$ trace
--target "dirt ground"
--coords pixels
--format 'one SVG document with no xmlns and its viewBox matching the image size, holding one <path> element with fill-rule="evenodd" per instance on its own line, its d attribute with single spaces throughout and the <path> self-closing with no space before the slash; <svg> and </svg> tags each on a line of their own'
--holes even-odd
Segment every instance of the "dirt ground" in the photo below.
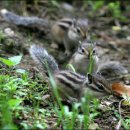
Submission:
<svg viewBox="0 0 130 130">
<path fill-rule="evenodd" d="M 9 10 L 21 15 L 36 16 L 40 17 L 44 19 L 56 20 L 64 16 L 65 17 L 83 17 L 88 18 L 89 22 L 90 29 L 90 33 L 92 40 L 96 41 L 98 44 L 99 51 L 100 61 L 103 62 L 110 60 L 115 61 L 119 61 L 123 66 L 127 68 L 130 73 L 130 19 L 124 22 L 121 21 L 113 18 L 114 17 L 101 16 L 97 14 L 94 14 L 90 15 L 91 11 L 91 10 L 85 8 L 82 4 L 78 4 L 78 2 L 73 3 L 73 7 L 70 7 L 70 11 L 67 11 L 65 7 L 61 3 L 60 7 L 52 6 L 47 2 L 40 2 L 42 3 L 37 5 L 31 4 L 27 4 L 26 7 L 23 7 L 22 2 L 13 4 L 11 6 L 7 5 L 6 6 L 4 2 L 0 5 L 0 9 L 6 8 Z M 0 52 L 0 56 L 3 57 L 8 57 L 22 53 L 23 53 L 23 57 L 22 62 L 19 67 L 19 68 L 23 68 L 31 72 L 31 69 L 36 67 L 29 55 L 28 52 L 28 48 L 29 48 L 31 44 L 36 43 L 46 47 L 46 48 L 50 54 L 52 54 L 59 64 L 61 68 L 65 68 L 66 64 L 69 59 L 68 58 L 65 62 L 62 57 L 61 57 L 64 51 L 63 47 L 59 47 L 54 44 L 53 41 L 47 39 L 44 30 L 30 29 L 31 28 L 20 27 L 9 23 L 4 20 L 2 16 L 0 16 L 0 31 L 2 31 L 6 33 L 6 30 L 10 29 L 15 32 L 15 37 L 6 36 L 6 38 L 2 40 L 1 39 Z M 96 117 L 95 122 L 99 124 L 100 128 L 104 129 L 115 128 L 119 120 L 116 116 L 114 109 L 118 112 L 118 109 L 119 99 L 113 96 L 108 99 L 103 99 L 101 105 L 102 109 L 100 110 L 102 114 L 97 118 Z M 125 114 L 127 111 L 127 116 L 130 115 L 130 111 L 129 108 L 123 107 L 121 108 L 122 114 L 122 115 L 125 119 L 126 114 Z M 23 8 L 19 9 L 16 9 L 17 4 L 18 5 L 21 4 Z M 110 109 L 105 111 L 104 105 L 105 107 L 109 104 Z M 98 11 L 94 13 L 98 13 L 101 11 Z"/>
</svg>

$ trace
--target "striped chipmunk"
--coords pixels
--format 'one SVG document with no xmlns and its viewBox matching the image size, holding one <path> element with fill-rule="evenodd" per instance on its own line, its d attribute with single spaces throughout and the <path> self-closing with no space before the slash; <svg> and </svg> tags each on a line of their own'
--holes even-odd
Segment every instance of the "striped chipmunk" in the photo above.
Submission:
<svg viewBox="0 0 130 130">
<path fill-rule="evenodd" d="M 99 58 L 98 59 L 97 49 L 96 42 L 92 42 L 91 40 L 85 39 L 85 40 L 81 42 L 76 52 L 74 53 L 69 62 L 69 64 L 72 64 L 75 69 L 78 73 L 80 73 L 84 75 L 86 75 L 88 70 L 89 70 L 89 66 L 92 65 L 92 72 L 95 72 L 97 70 Z M 89 63 L 91 62 L 92 64 Z M 71 69 L 70 67 L 69 69 Z"/>
<path fill-rule="evenodd" d="M 48 53 L 45 49 L 37 45 L 32 45 L 29 50 L 31 56 L 34 61 L 38 64 L 39 68 L 42 68 L 43 72 L 43 73 L 47 73 L 48 76 L 48 72 L 46 71 L 49 67 L 49 69 L 53 77 L 56 84 L 57 89 L 61 98 L 64 100 L 68 101 L 71 103 L 75 102 L 80 101 L 81 97 L 82 97 L 86 94 L 90 94 L 94 97 L 99 98 L 112 94 L 111 88 L 109 84 L 101 75 L 97 74 L 89 74 L 86 76 L 81 75 L 77 73 L 73 72 L 69 70 L 60 70 L 54 58 L 50 55 Z M 48 67 L 46 66 L 47 64 L 48 66 Z"/>
<path fill-rule="evenodd" d="M 108 61 L 104 63 L 101 63 L 99 59 L 98 53 L 98 49 L 96 45 L 96 43 L 95 43 L 90 40 L 84 40 L 78 48 L 78 49 L 74 54 L 71 59 L 70 58 L 69 64 L 72 64 L 76 71 L 77 72 L 81 74 L 86 75 L 90 64 L 90 62 L 94 61 L 92 66 L 93 68 L 93 73 L 100 73 L 104 78 L 114 82 L 117 81 L 122 80 L 118 77 L 120 77 L 120 75 L 124 76 L 128 74 L 128 70 L 124 67 L 117 61 Z M 91 58 L 94 60 L 90 60 L 90 56 L 91 54 Z M 71 69 L 70 67 L 69 69 Z"/>
<path fill-rule="evenodd" d="M 85 18 L 81 19 L 69 18 L 63 18 L 57 21 L 53 21 L 36 17 L 26 17 L 17 15 L 5 9 L 3 9 L 2 8 L 1 13 L 5 20 L 16 25 L 19 25 L 29 27 L 35 27 L 39 29 L 43 29 L 46 33 L 46 30 L 49 30 L 50 37 L 48 37 L 52 39 L 52 41 L 53 41 L 59 44 L 59 43 L 63 43 L 65 48 L 65 53 L 67 56 L 71 56 L 69 55 L 72 54 L 73 47 L 75 51 L 75 49 L 77 49 L 79 42 L 77 41 L 81 40 L 81 41 L 88 37 L 88 29 L 89 31 L 88 20 Z"/>
</svg>

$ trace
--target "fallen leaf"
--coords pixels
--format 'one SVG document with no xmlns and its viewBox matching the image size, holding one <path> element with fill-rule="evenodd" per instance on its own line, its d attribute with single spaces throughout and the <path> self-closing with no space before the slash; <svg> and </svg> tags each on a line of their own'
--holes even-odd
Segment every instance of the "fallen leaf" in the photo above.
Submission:
<svg viewBox="0 0 130 130">
<path fill-rule="evenodd" d="M 112 85 L 112 89 L 115 95 L 116 93 L 117 96 L 121 96 L 125 95 L 129 97 L 130 97 L 130 86 L 128 85 L 122 84 L 124 83 L 113 83 Z"/>
<path fill-rule="evenodd" d="M 88 128 L 89 129 L 95 130 L 100 128 L 99 127 L 97 123 L 91 123 Z"/>
<path fill-rule="evenodd" d="M 119 26 L 112 26 L 112 30 L 116 31 L 120 31 L 121 29 L 121 27 Z"/>
<path fill-rule="evenodd" d="M 124 100 L 122 104 L 125 106 L 130 106 L 130 101 L 126 99 L 127 100 Z"/>
<path fill-rule="evenodd" d="M 44 101 L 50 98 L 50 96 L 51 95 L 47 94 L 43 96 L 42 99 Z"/>
</svg>

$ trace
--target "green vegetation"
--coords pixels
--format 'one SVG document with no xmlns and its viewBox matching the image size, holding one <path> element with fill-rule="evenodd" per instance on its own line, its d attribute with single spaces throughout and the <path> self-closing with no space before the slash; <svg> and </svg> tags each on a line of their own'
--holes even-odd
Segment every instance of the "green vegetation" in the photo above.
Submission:
<svg viewBox="0 0 130 130">
<path fill-rule="evenodd" d="M 110 2 L 102 1 L 86 1 L 88 0 L 84 1 L 84 4 L 88 7 L 86 8 L 90 8 L 91 6 L 92 13 L 91 11 L 90 16 L 94 15 L 98 16 L 103 15 L 110 17 L 113 17 L 114 19 L 118 19 L 123 21 L 124 19 L 124 21 L 128 19 L 124 16 L 123 17 L 123 12 L 121 11 L 120 2 L 120 1 L 111 2 L 110 0 Z"/>
<path fill-rule="evenodd" d="M 49 116 L 45 109 L 43 108 L 39 108 L 39 102 L 43 101 L 42 100 L 42 96 L 47 90 L 42 85 L 46 86 L 46 84 L 42 83 L 37 86 L 37 82 L 35 82 L 31 79 L 29 78 L 27 73 L 25 70 L 19 69 L 15 69 L 14 67 L 18 64 L 20 63 L 22 57 L 21 55 L 19 56 L 15 56 L 8 59 L 0 58 L 0 61 L 4 63 L 4 64 L 8 66 L 6 70 L 1 70 L 0 80 L 1 84 L 0 97 L 0 125 L 2 129 L 13 129 L 22 128 L 26 129 L 33 128 L 45 128 L 47 127 L 47 123 L 46 125 L 44 116 L 45 117 Z M 15 120 L 18 123 L 14 123 Z M 39 113 L 41 113 L 41 114 L 39 117 Z M 42 89 L 43 91 L 40 90 Z M 30 104 L 30 108 L 29 106 Z"/>
<path fill-rule="evenodd" d="M 46 108 L 40 105 L 45 101 L 42 101 L 42 97 L 47 93 L 48 93 L 48 85 L 45 83 L 40 81 L 36 78 L 35 80 L 31 79 L 28 74 L 27 71 L 20 69 L 16 69 L 16 67 L 15 66 L 19 64 L 22 58 L 22 55 L 19 56 L 15 56 L 8 59 L 2 58 L 0 56 L 0 60 L 3 66 L 7 68 L 6 70 L 1 70 L 0 80 L 1 84 L 0 97 L 0 115 L 0 120 L 1 128 L 6 129 L 11 129 L 9 128 L 16 129 L 22 128 L 26 129 L 33 128 L 37 128 L 44 129 L 49 127 L 47 123 L 49 119 L 51 116 L 56 115 L 57 119 L 55 121 L 55 128 L 60 126 L 58 125 L 62 125 L 63 129 L 70 129 L 79 128 L 79 129 L 83 128 L 88 129 L 93 122 L 93 119 L 99 115 L 100 114 L 96 109 L 98 108 L 99 102 L 99 101 L 94 99 L 94 102 L 89 102 L 92 100 L 90 96 L 84 97 L 81 102 L 82 103 L 76 103 L 72 105 L 72 110 L 70 111 L 68 106 L 66 106 L 62 105 L 56 86 L 55 82 L 50 73 L 51 85 L 52 83 L 53 92 L 57 100 L 58 101 L 54 103 L 49 101 L 46 103 L 50 106 Z"/>
<path fill-rule="evenodd" d="M 120 4 L 118 0 L 117 2 L 113 3 L 115 2 L 110 2 L 108 5 L 108 9 L 110 13 L 111 16 L 118 19 L 123 20 L 127 19 L 122 15 L 122 13 L 120 9 Z"/>
<path fill-rule="evenodd" d="M 97 109 L 99 104 L 98 100 L 92 98 L 91 95 L 88 94 L 84 97 L 82 99 L 80 103 L 74 103 L 72 106 L 72 111 L 69 111 L 69 110 L 68 106 L 66 106 L 62 105 L 62 103 L 60 99 L 60 96 L 59 96 L 55 82 L 49 70 L 49 68 L 48 67 L 49 74 L 51 85 L 53 89 L 53 92 L 56 98 L 58 104 L 56 104 L 55 109 L 59 119 L 57 120 L 60 122 L 61 122 L 63 129 L 67 130 L 68 129 L 76 129 L 74 128 L 83 129 L 88 129 L 91 123 L 93 123 L 93 119 L 98 115 L 100 114 L 95 110 Z M 90 106 L 90 103 L 94 104 Z M 95 102 L 90 102 L 90 101 L 94 101 Z M 59 108 L 57 107 L 58 105 L 59 107 Z M 79 113 L 83 112 L 82 113 L 82 114 Z"/>
<path fill-rule="evenodd" d="M 72 64 L 68 64 L 67 63 L 66 68 L 68 68 L 74 72 L 76 72 L 75 68 L 74 67 Z"/>
<path fill-rule="evenodd" d="M 48 128 L 52 129 L 59 128 L 68 130 L 69 129 L 100 129 L 98 125 L 103 125 L 95 123 L 100 116 L 106 115 L 113 112 L 113 116 L 109 115 L 107 116 L 117 123 L 116 122 L 121 119 L 123 128 L 128 129 L 130 128 L 130 120 L 129 113 L 123 113 L 121 118 L 117 107 L 114 108 L 114 105 L 111 107 L 100 104 L 100 100 L 94 99 L 89 95 L 86 95 L 86 97 L 83 97 L 80 103 L 75 103 L 70 107 L 62 104 L 54 79 L 49 71 L 49 75 L 51 80 L 51 89 L 48 84 L 35 70 L 31 70 L 30 66 L 30 70 L 20 69 L 19 65 L 22 59 L 22 55 L 18 55 L 7 59 L 0 56 L 0 129 L 44 129 Z M 12 11 L 23 15 L 24 13 L 31 16 L 36 16 L 44 18 L 53 19 L 57 19 L 61 17 L 61 15 L 56 15 L 61 11 L 54 10 L 60 7 L 60 3 L 63 0 L 53 0 L 50 2 L 36 0 L 30 1 L 20 1 L 17 0 L 13 1 L 0 1 L 6 3 L 6 8 Z M 100 16 L 106 17 L 106 19 L 110 17 L 115 20 L 123 21 L 127 20 L 125 16 L 123 16 L 123 12 L 120 8 L 120 1 L 111 2 L 99 1 L 94 1 L 84 0 L 83 3 L 84 8 L 84 12 L 89 16 L 93 18 L 97 17 L 100 21 Z M 2 30 L 0 33 L 0 46 L 7 42 L 9 44 L 14 43 L 15 40 L 6 40 L 5 35 Z M 26 37 L 29 43 L 36 41 L 40 42 L 32 34 L 33 30 L 29 31 L 29 33 L 26 29 L 28 35 L 24 32 Z M 94 61 L 91 54 L 90 57 L 91 61 L 87 72 L 92 73 L 93 69 Z M 75 68 L 70 64 L 66 66 L 69 67 L 75 72 Z M 43 34 L 41 35 L 39 34 L 40 40 L 45 38 Z M 104 108 L 100 109 L 100 105 L 107 107 L 107 110 L 104 110 Z M 9 48 L 10 52 L 13 52 L 12 48 L 17 46 L 15 44 L 11 49 Z M 6 51 L 8 55 L 8 47 L 5 45 Z M 21 8 L 13 8 L 18 6 L 18 2 Z M 10 27 L 14 29 L 17 32 L 14 28 L 10 24 Z M 107 124 L 110 120 L 106 120 Z M 37 34 L 39 32 L 34 32 Z M 105 103 L 107 104 L 107 99 Z M 13 7 L 11 10 L 11 6 Z M 90 10 L 87 12 L 86 10 Z M 111 28 L 111 24 L 109 27 Z M 94 27 L 94 31 L 96 30 Z M 105 32 L 105 28 L 103 31 Z"/>
</svg>

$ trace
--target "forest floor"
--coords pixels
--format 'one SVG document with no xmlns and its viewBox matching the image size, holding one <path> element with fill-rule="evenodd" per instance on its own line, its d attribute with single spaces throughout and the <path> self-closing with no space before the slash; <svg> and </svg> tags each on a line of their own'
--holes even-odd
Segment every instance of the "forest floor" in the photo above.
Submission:
<svg viewBox="0 0 130 130">
<path fill-rule="evenodd" d="M 21 63 L 16 67 L 28 71 L 28 83 L 33 82 L 34 87 L 30 87 L 26 88 L 26 84 L 23 88 L 18 88 L 23 95 L 19 95 L 17 91 L 14 95 L 14 97 L 24 97 L 24 101 L 20 104 L 24 109 L 17 110 L 17 114 L 13 110 L 13 120 L 14 124 L 15 124 L 21 128 L 37 128 L 41 129 L 46 128 L 62 128 L 62 125 L 56 126 L 57 119 L 57 115 L 58 116 L 52 106 L 54 105 L 54 101 L 49 88 L 47 87 L 47 83 L 42 79 L 33 61 L 30 57 L 28 52 L 28 48 L 29 48 L 31 44 L 36 43 L 41 45 L 45 47 L 51 55 L 53 55 L 59 64 L 61 68 L 65 68 L 68 60 L 64 61 L 61 57 L 64 51 L 64 48 L 60 48 L 54 43 L 46 38 L 44 31 L 33 29 L 21 27 L 12 24 L 5 21 L 1 15 L 0 18 L 0 57 L 10 57 L 18 55 L 22 53 L 23 55 Z M 15 9 L 18 3 L 16 3 L 10 7 L 6 5 L 0 5 L 0 9 L 6 8 L 9 10 L 21 15 L 37 16 L 45 19 L 56 20 L 63 17 L 83 17 L 88 18 L 89 22 L 89 26 L 91 27 L 90 33 L 92 40 L 98 42 L 99 51 L 100 59 L 102 62 L 110 60 L 115 61 L 119 61 L 123 66 L 127 68 L 130 73 L 130 59 L 129 61 L 130 53 L 130 19 L 123 22 L 115 18 L 106 16 L 100 15 L 100 11 L 94 12 L 90 10 L 85 10 L 87 9 L 80 4 L 78 8 L 77 4 L 75 4 L 71 7 L 70 11 L 66 11 L 66 9 L 61 3 L 60 7 L 50 4 L 46 2 L 36 5 L 27 5 L 21 9 Z M 111 96 L 110 97 L 100 100 L 100 106 L 97 110 L 99 114 L 93 119 L 94 124 L 97 124 L 98 126 L 94 126 L 92 127 L 104 129 L 114 128 L 118 127 L 119 123 L 119 108 L 118 108 L 120 100 L 117 97 Z M 126 106 L 121 106 L 122 117 L 124 121 L 127 125 L 123 125 L 119 128 L 122 129 L 130 127 L 130 105 Z M 12 69 L 11 71 L 12 73 L 8 72 L 8 70 L 6 66 L 1 65 L 2 69 L 1 74 L 10 74 L 14 76 L 18 75 Z M 6 35 L 6 32 L 11 29 L 14 33 L 16 35 L 12 37 Z M 37 102 L 39 108 L 37 113 Z M 34 124 L 34 119 L 37 125 L 33 126 Z"/>
</svg>

